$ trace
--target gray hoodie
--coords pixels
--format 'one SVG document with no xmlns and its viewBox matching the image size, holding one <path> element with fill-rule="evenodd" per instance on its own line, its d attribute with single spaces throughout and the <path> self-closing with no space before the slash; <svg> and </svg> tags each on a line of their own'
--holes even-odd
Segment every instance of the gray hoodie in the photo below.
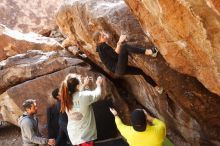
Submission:
<svg viewBox="0 0 220 146">
<path fill-rule="evenodd" d="M 40 133 L 38 127 L 38 121 L 36 117 L 34 115 L 33 117 L 28 115 L 26 114 L 28 113 L 24 113 L 18 120 L 18 123 L 21 129 L 23 144 L 23 146 L 39 146 L 39 144 L 46 144 L 48 143 L 48 139 L 47 138 L 43 138 Z"/>
</svg>

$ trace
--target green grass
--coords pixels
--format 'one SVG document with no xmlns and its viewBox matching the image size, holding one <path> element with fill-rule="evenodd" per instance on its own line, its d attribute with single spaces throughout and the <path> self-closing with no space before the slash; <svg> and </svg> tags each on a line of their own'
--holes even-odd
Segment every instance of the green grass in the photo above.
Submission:
<svg viewBox="0 0 220 146">
<path fill-rule="evenodd" d="M 176 146 L 167 138 L 165 138 L 163 145 L 164 146 Z"/>
</svg>

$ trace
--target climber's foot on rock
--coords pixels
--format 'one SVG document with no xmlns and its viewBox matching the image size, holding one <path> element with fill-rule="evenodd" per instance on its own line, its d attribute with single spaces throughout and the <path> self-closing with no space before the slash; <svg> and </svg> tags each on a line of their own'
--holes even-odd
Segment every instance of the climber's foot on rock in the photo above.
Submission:
<svg viewBox="0 0 220 146">
<path fill-rule="evenodd" d="M 158 50 L 154 45 L 151 49 L 152 53 L 151 55 L 152 57 L 156 57 L 158 52 Z"/>
</svg>

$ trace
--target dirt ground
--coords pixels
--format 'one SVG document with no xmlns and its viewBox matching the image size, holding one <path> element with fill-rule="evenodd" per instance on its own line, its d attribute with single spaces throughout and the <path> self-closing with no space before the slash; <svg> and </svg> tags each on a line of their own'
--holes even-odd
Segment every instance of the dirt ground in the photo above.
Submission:
<svg viewBox="0 0 220 146">
<path fill-rule="evenodd" d="M 18 127 L 14 126 L 10 126 L 12 125 L 8 126 L 0 127 L 0 146 L 22 146 L 21 137 L 20 129 Z"/>
<path fill-rule="evenodd" d="M 21 136 L 20 129 L 18 127 L 14 126 L 8 126 L 4 127 L 0 127 L 0 146 L 22 146 Z M 120 140 L 113 141 L 97 144 L 94 145 L 96 146 L 128 146 L 122 139 L 118 139 Z M 164 145 L 162 146 L 175 146 L 167 139 L 166 138 Z"/>
<path fill-rule="evenodd" d="M 0 127 L 0 146 L 22 146 L 21 137 L 20 129 L 18 127 L 14 126 L 9 126 L 5 127 Z M 129 146 L 121 139 L 116 140 L 102 143 L 95 144 L 95 146 Z"/>
</svg>

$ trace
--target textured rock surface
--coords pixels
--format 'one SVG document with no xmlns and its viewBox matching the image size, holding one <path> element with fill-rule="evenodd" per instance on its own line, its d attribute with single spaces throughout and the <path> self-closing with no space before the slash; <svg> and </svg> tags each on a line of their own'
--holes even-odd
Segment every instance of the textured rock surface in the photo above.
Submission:
<svg viewBox="0 0 220 146">
<path fill-rule="evenodd" d="M 43 103 L 42 107 L 46 108 L 47 104 L 47 97 L 54 88 L 59 86 L 60 81 L 64 78 L 64 73 L 67 74 L 70 69 L 65 71 L 64 69 L 69 67 L 73 69 L 78 65 L 79 69 L 81 64 L 83 66 L 82 61 L 78 59 L 74 59 L 64 55 L 62 56 L 55 52 L 44 53 L 40 51 L 31 51 L 26 54 L 19 54 L 15 56 L 1 62 L 1 84 L 0 91 L 1 89 L 0 101 L 1 117 L 5 121 L 7 121 L 17 125 L 16 121 L 17 117 L 21 114 L 20 108 L 23 101 L 28 98 L 36 98 L 42 103 Z M 89 70 L 89 66 L 84 63 L 85 69 Z M 43 115 L 42 111 L 39 112 Z M 15 96 L 11 96 L 12 93 Z"/>
<path fill-rule="evenodd" d="M 164 87 L 165 91 L 164 95 L 159 95 L 154 91 L 152 87 L 147 84 L 141 76 L 127 76 L 117 83 L 119 87 L 123 86 L 127 89 L 126 93 L 130 96 L 122 96 L 130 105 L 135 98 L 150 111 L 162 119 L 167 123 L 169 137 L 177 146 L 195 146 L 220 145 L 220 127 L 219 122 L 220 112 L 219 108 L 220 100 L 218 96 L 210 92 L 199 82 L 195 78 L 184 75 L 170 68 L 170 63 L 169 66 L 160 54 L 157 58 L 153 58 L 145 56 L 131 55 L 130 60 L 131 64 L 140 68 L 147 74 L 151 76 L 159 85 Z M 107 1 L 103 0 L 99 0 L 95 2 L 87 0 L 84 1 L 70 0 L 59 9 L 57 16 L 57 22 L 62 32 L 67 35 L 72 44 L 77 44 L 82 47 L 80 49 L 86 53 L 88 57 L 106 70 L 101 63 L 95 51 L 95 47 L 91 37 L 92 34 L 95 30 L 102 29 L 110 33 L 111 38 L 110 44 L 114 47 L 121 32 L 129 35 L 129 41 L 134 44 L 145 46 L 149 45 L 148 40 L 144 39 L 144 35 L 138 22 L 132 15 L 128 8 L 122 0 L 113 0 Z M 181 72 L 192 69 L 196 63 L 192 65 L 188 64 L 189 59 L 182 56 L 179 60 L 176 56 L 173 60 L 177 59 L 180 64 L 184 64 L 186 69 L 184 70 L 180 70 Z M 206 60 L 211 61 L 210 56 L 206 56 L 205 58 L 196 58 L 197 61 L 201 61 L 201 65 L 195 69 L 200 70 L 202 65 L 206 65 L 211 66 L 213 62 L 202 62 Z M 167 37 L 160 40 L 154 41 L 160 48 L 159 48 L 162 54 L 167 59 L 163 51 L 164 48 L 159 45 L 160 43 L 165 41 Z M 169 48 L 171 52 L 166 55 L 171 55 L 176 54 L 174 48 Z M 203 50 L 197 49 L 197 54 L 205 54 Z M 157 25 L 154 25 L 154 29 L 158 31 L 161 30 L 163 32 Z M 212 80 L 209 76 L 206 76 L 207 83 Z M 211 71 L 219 66 L 212 66 L 214 67 L 208 71 Z M 145 16 L 145 20 L 149 20 L 151 17 L 147 19 L 149 15 Z M 194 44 L 195 49 L 196 48 L 201 45 Z M 215 83 L 216 88 L 212 89 L 217 89 L 219 84 Z M 155 6 L 154 1 L 152 1 L 152 6 Z M 141 24 L 145 21 L 140 19 Z M 139 10 L 139 5 L 135 9 Z M 141 1 L 132 1 L 136 3 Z M 150 23 L 155 24 L 151 21 L 147 22 Z M 185 44 L 180 41 L 179 44 Z M 213 75 L 213 77 L 216 75 L 216 71 Z M 200 74 L 204 74 L 202 70 Z"/>
<path fill-rule="evenodd" d="M 91 35 L 98 30 L 106 30 L 110 35 L 112 40 L 110 42 L 113 47 L 116 43 L 121 33 L 128 35 L 128 39 L 131 44 L 137 44 L 137 40 L 142 40 L 138 44 L 142 46 L 149 46 L 150 44 L 147 39 L 144 38 L 144 34 L 141 29 L 138 22 L 130 12 L 126 5 L 125 5 L 123 1 L 119 0 L 102 0 L 92 1 L 86 0 L 82 1 L 78 0 L 68 0 L 66 5 L 61 6 L 56 16 L 56 20 L 58 25 L 63 33 L 67 35 L 67 40 L 73 44 L 77 44 L 84 48 L 84 51 L 88 51 L 90 52 L 89 56 L 94 55 L 97 57 Z M 78 35 L 72 35 L 76 33 Z"/>
<path fill-rule="evenodd" d="M 0 7 L 0 23 L 5 25 L 12 29 L 19 30 L 23 32 L 33 32 L 31 31 L 38 32 L 43 32 L 45 31 L 54 29 L 56 25 L 54 19 L 54 15 L 57 9 L 60 5 L 62 1 L 63 0 L 43 0 L 45 1 L 39 0 L 32 1 L 24 0 L 1 0 Z"/>
<path fill-rule="evenodd" d="M 153 41 L 158 47 L 161 53 L 170 66 L 178 71 L 195 77 L 207 88 L 211 91 L 219 95 L 220 95 L 220 50 L 219 52 L 220 44 L 220 24 L 219 1 L 211 0 L 201 0 L 197 1 L 191 0 L 184 1 L 176 0 L 171 1 L 167 0 L 157 0 L 153 1 L 143 0 L 141 1 L 125 0 L 135 15 L 138 19 L 142 27 L 145 32 Z"/>
<path fill-rule="evenodd" d="M 0 62 L 0 68 L 1 66 L 0 73 L 0 77 L 1 75 L 0 82 L 1 82 L 0 89 L 0 93 L 4 92 L 8 88 L 23 82 L 48 74 L 61 70 L 74 65 L 83 64 L 83 61 L 78 59 L 72 59 L 73 56 L 67 55 L 61 55 L 62 52 L 59 53 L 54 51 L 52 52 L 45 53 L 41 51 L 37 50 L 31 51 L 30 51 L 25 54 L 19 54 L 15 56 L 7 58 L 7 59 Z"/>
<path fill-rule="evenodd" d="M 33 33 L 27 33 L 27 34 L 12 30 L 2 25 L 0 25 L 0 41 L 1 39 L 0 46 L 0 61 L 5 59 L 8 57 L 13 56 L 17 54 L 24 53 L 28 50 L 38 50 L 49 51 L 62 49 L 62 48 L 58 42 L 51 38 L 45 37 L 43 37 L 37 34 Z"/>
<path fill-rule="evenodd" d="M 16 120 L 21 113 L 21 109 L 20 108 L 24 100 L 30 98 L 35 98 L 37 101 L 39 105 L 38 116 L 39 114 L 41 124 L 46 122 L 46 109 L 48 105 L 48 97 L 53 89 L 59 87 L 60 83 L 69 72 L 76 72 L 76 68 L 74 67 L 69 67 L 69 68 L 50 74 L 28 81 L 27 81 L 23 83 L 13 87 L 9 89 L 1 95 L 0 96 L 1 113 L 3 116 L 4 121 L 7 121 L 16 125 L 17 125 Z M 23 92 L 26 91 L 28 92 Z"/>
</svg>

